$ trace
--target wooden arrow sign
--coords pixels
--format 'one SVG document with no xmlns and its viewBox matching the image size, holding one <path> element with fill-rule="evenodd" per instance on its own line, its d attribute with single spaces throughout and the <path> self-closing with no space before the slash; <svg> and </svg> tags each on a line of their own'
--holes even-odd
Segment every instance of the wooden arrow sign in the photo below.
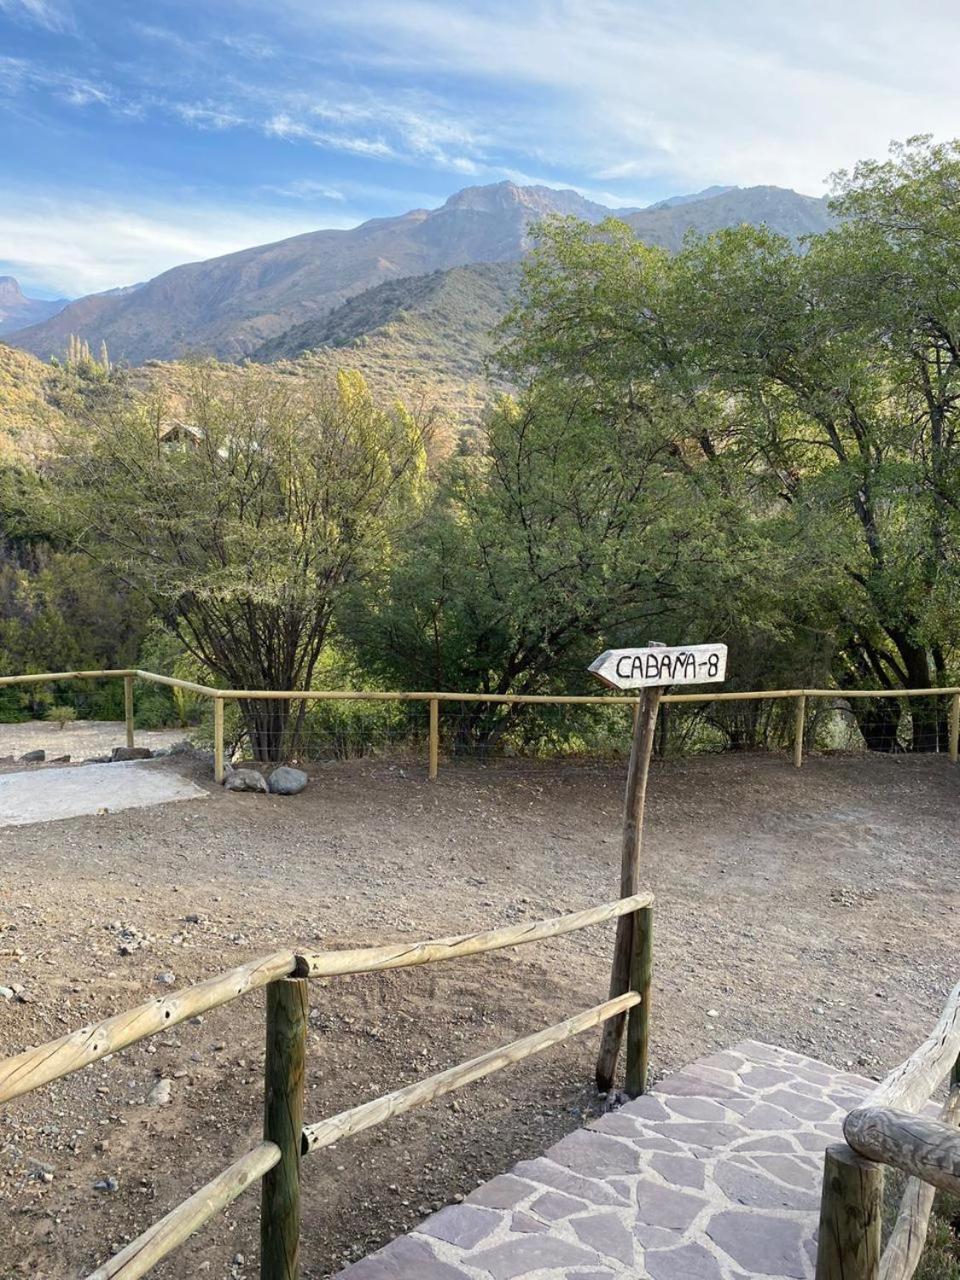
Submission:
<svg viewBox="0 0 960 1280">
<path fill-rule="evenodd" d="M 629 689 L 678 684 L 695 684 L 724 681 L 728 647 L 724 644 L 702 644 L 682 647 L 658 647 L 607 650 L 590 665 L 589 670 L 610 687 L 618 689 Z"/>
</svg>

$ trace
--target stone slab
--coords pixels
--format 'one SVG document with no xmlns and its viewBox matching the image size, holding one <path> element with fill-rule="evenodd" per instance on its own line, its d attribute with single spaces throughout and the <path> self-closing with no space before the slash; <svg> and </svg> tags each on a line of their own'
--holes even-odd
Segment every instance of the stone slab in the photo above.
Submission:
<svg viewBox="0 0 960 1280">
<path fill-rule="evenodd" d="M 644 1096 L 561 1140 L 540 1158 L 527 1161 L 470 1194 L 462 1205 L 441 1210 L 414 1231 L 339 1273 L 339 1280 L 438 1280 L 456 1276 L 469 1280 L 741 1280 L 746 1274 L 765 1280 L 812 1280 L 824 1148 L 841 1137 L 842 1118 L 872 1087 L 870 1082 L 775 1046 L 747 1042 L 688 1066 Z"/>
<path fill-rule="evenodd" d="M 143 761 L 133 761 L 58 768 L 47 768 L 0 775 L 0 827 L 17 826 L 148 806 L 178 801 L 207 799 L 207 792 L 167 767 Z"/>
</svg>

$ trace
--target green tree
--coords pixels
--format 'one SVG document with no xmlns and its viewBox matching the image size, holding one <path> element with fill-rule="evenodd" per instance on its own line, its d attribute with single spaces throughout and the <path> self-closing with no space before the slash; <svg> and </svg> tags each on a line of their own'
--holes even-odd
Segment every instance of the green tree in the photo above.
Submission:
<svg viewBox="0 0 960 1280">
<path fill-rule="evenodd" d="M 162 403 L 117 401 L 93 417 L 91 427 L 62 442 L 64 461 L 49 500 L 78 546 L 143 595 L 192 656 L 227 687 L 279 689 L 309 687 L 341 593 L 388 558 L 397 527 L 415 511 L 425 487 L 425 432 L 400 406 L 377 407 L 359 375 L 343 373 L 334 381 L 287 383 L 253 367 L 225 379 L 208 367 L 198 367 L 179 417 L 196 429 L 193 444 L 164 444 L 167 415 Z M 288 741 L 289 702 L 253 700 L 243 703 L 245 725 L 255 756 L 262 760 L 279 759 Z"/>
<path fill-rule="evenodd" d="M 502 358 L 508 371 L 527 386 L 551 386 L 553 396 L 567 405 L 589 404 L 606 421 L 630 411 L 651 418 L 651 405 L 668 403 L 675 462 L 735 501 L 738 524 L 767 523 L 775 546 L 794 545 L 800 578 L 787 584 L 779 608 L 783 628 L 804 627 L 832 650 L 832 671 L 838 686 L 923 687 L 947 683 L 956 667 L 960 461 L 957 431 L 960 319 L 960 144 L 936 145 L 914 138 L 883 163 L 866 163 L 837 178 L 837 229 L 808 241 L 799 255 L 789 241 L 749 226 L 690 240 L 674 259 L 638 244 L 625 227 L 612 221 L 595 228 L 563 220 L 548 226 L 527 277 L 520 305 L 507 324 Z M 855 704 L 862 731 L 871 747 L 896 747 L 900 707 L 892 700 Z M 941 739 L 943 700 L 912 706 L 914 744 L 929 748 Z"/>
<path fill-rule="evenodd" d="M 713 472 L 691 468 L 678 453 L 671 402 L 651 391 L 642 412 L 629 404 L 607 414 L 586 397 L 554 398 L 552 386 L 538 384 L 518 401 L 504 400 L 488 422 L 484 452 L 453 460 L 436 504 L 386 568 L 382 590 L 357 597 L 342 622 L 368 669 L 408 687 L 518 694 L 597 690 L 586 666 L 605 645 L 659 639 L 679 642 L 723 637 L 741 622 L 731 604 L 751 609 L 759 629 L 766 619 L 770 576 L 785 570 L 790 548 L 772 552 L 764 523 L 745 524 L 734 519 L 737 499 Z M 459 719 L 461 740 L 489 743 L 525 713 L 509 707 L 468 704 Z"/>
</svg>

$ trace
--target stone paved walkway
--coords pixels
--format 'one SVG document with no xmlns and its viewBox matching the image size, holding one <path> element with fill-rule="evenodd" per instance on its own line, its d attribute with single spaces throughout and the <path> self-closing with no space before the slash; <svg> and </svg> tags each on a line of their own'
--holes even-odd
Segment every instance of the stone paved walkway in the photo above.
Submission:
<svg viewBox="0 0 960 1280">
<path fill-rule="evenodd" d="M 812 1278 L 824 1147 L 840 1138 L 841 1118 L 860 1102 L 870 1082 L 780 1048 L 748 1042 L 685 1067 L 646 1095 L 563 1139 L 540 1158 L 522 1162 L 469 1195 L 463 1203 L 443 1209 L 410 1233 L 339 1273 L 340 1280 L 608 1280 L 618 1276 L 656 1280 L 743 1280 L 747 1277 L 804 1280 Z"/>
</svg>

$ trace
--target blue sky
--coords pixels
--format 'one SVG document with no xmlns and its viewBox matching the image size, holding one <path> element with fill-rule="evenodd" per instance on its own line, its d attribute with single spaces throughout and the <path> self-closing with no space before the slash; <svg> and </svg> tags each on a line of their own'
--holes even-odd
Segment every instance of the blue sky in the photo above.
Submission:
<svg viewBox="0 0 960 1280">
<path fill-rule="evenodd" d="M 960 135 L 960 86 L 952 55 L 960 45 L 960 11 L 926 0 L 767 0 L 764 4 L 730 0 L 348 0 L 151 0 L 0 0 L 0 273 L 15 274 L 34 296 L 78 295 L 150 277 L 173 265 L 324 226 L 337 227 L 440 202 L 462 186 L 508 179 L 574 187 L 605 203 L 637 205 L 714 183 L 772 183 L 822 195 L 827 174 L 914 132 Z"/>
</svg>

